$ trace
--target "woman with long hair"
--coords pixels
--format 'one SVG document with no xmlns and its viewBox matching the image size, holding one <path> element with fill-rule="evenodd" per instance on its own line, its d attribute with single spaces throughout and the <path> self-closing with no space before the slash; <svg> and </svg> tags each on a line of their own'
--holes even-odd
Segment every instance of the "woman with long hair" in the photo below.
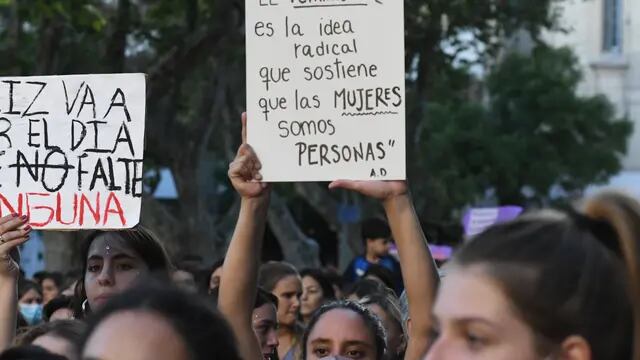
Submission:
<svg viewBox="0 0 640 360">
<path fill-rule="evenodd" d="M 426 360 L 447 359 L 565 359 L 578 360 L 601 359 L 640 359 L 640 267 L 638 242 L 640 238 L 640 204 L 633 198 L 617 193 L 604 193 L 585 201 L 579 210 L 560 211 L 546 210 L 524 216 L 514 221 L 492 227 L 462 247 L 448 265 L 447 274 L 432 309 L 429 298 L 411 297 L 411 287 L 407 286 L 411 323 L 406 358 L 411 358 L 415 323 L 411 308 L 417 305 L 427 305 L 434 315 L 425 322 L 432 328 Z M 347 181 L 333 184 L 371 195 L 393 183 L 385 184 Z M 399 242 L 400 255 L 404 275 L 406 267 Z M 392 227 L 399 222 L 391 218 Z"/>
<path fill-rule="evenodd" d="M 640 273 L 639 268 L 640 204 L 630 197 L 616 193 L 604 193 L 585 201 L 580 210 L 558 211 L 547 210 L 525 215 L 514 221 L 492 227 L 475 238 L 456 253 L 449 265 L 434 308 L 434 341 L 427 359 L 513 359 L 515 354 L 521 359 L 569 359 L 574 360 L 605 359 L 640 360 Z"/>
<path fill-rule="evenodd" d="M 74 316 L 79 319 L 84 317 L 86 313 L 96 310 L 107 302 L 110 298 L 134 285 L 141 275 L 152 274 L 168 281 L 171 270 L 171 264 L 164 248 L 154 234 L 142 226 L 137 226 L 132 229 L 104 231 L 94 231 L 85 239 L 81 246 L 82 266 L 82 275 L 76 285 L 75 291 Z"/>
</svg>

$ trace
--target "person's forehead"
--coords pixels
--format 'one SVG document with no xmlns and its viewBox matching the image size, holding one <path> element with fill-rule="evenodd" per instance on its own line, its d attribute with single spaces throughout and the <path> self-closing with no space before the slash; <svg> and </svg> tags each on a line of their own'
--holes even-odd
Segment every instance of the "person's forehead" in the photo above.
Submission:
<svg viewBox="0 0 640 360">
<path fill-rule="evenodd" d="M 295 290 L 300 288 L 301 286 L 301 279 L 296 275 L 287 275 L 278 281 L 275 288 L 279 288 L 283 290 L 290 290 L 295 291 Z"/>
<path fill-rule="evenodd" d="M 39 292 L 34 288 L 31 288 L 24 293 L 23 297 L 36 297 L 40 296 Z"/>
<path fill-rule="evenodd" d="M 139 257 L 136 253 L 126 242 L 123 238 L 113 233 L 105 233 L 97 236 L 93 241 L 89 249 L 88 257 L 95 256 L 105 257 L 108 256 L 113 256 L 119 254 L 125 254 L 134 257 Z"/>
<path fill-rule="evenodd" d="M 316 279 L 309 275 L 307 275 L 303 277 L 302 280 L 304 286 L 319 286 L 319 282 Z"/>
<path fill-rule="evenodd" d="M 253 317 L 255 321 L 269 320 L 276 321 L 277 316 L 276 309 L 274 305 L 270 303 L 266 303 L 253 310 Z"/>
<path fill-rule="evenodd" d="M 372 332 L 367 326 L 365 322 L 360 315 L 349 309 L 333 309 L 322 315 L 315 325 L 309 336 L 309 342 L 320 339 L 324 339 L 329 340 L 335 343 L 354 342 L 361 342 L 374 346 L 374 340 Z"/>
<path fill-rule="evenodd" d="M 124 358 L 147 359 L 177 359 L 186 358 L 187 350 L 178 333 L 173 329 L 168 321 L 158 315 L 148 312 L 131 310 L 117 312 L 104 319 L 97 327 L 89 338 L 84 350 L 84 357 L 106 359 Z M 148 329 L 153 329 L 153 335 L 149 334 Z"/>
<path fill-rule="evenodd" d="M 473 318 L 484 319 L 494 322 L 504 322 L 515 316 L 511 303 L 498 284 L 481 270 L 477 268 L 461 267 L 449 267 L 447 276 L 442 282 L 439 290 L 434 309 L 435 314 L 442 320 L 447 319 L 458 319 Z"/>
</svg>

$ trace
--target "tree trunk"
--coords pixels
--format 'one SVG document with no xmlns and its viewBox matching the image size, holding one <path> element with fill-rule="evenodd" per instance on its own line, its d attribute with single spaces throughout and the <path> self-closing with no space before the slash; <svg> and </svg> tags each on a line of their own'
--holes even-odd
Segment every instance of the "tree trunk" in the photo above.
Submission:
<svg viewBox="0 0 640 360">
<path fill-rule="evenodd" d="M 271 193 L 271 202 L 268 217 L 268 222 L 271 229 L 277 238 L 282 249 L 285 260 L 295 266 L 299 269 L 320 267 L 319 252 L 318 244 L 312 239 L 306 236 L 299 228 L 284 200 L 274 191 Z"/>
<path fill-rule="evenodd" d="M 105 67 L 109 72 L 119 73 L 124 72 L 125 64 L 126 37 L 130 30 L 131 5 L 130 0 L 118 0 L 115 23 L 115 27 L 106 47 Z"/>
</svg>

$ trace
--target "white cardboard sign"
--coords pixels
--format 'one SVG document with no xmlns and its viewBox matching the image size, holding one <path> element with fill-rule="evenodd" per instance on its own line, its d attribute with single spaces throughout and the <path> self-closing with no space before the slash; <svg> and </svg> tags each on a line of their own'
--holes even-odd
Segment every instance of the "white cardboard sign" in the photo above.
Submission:
<svg viewBox="0 0 640 360">
<path fill-rule="evenodd" d="M 405 178 L 405 90 L 403 0 L 246 0 L 247 105 L 248 119 L 248 142 L 255 150 L 262 163 L 262 174 L 265 181 L 328 181 L 338 179 L 368 180 L 373 179 L 397 180 Z"/>
<path fill-rule="evenodd" d="M 142 191 L 146 88 L 145 74 L 112 74 L 108 75 L 79 75 L 0 78 L 0 216 L 15 213 L 28 215 L 33 228 L 50 229 L 116 229 L 134 227 L 139 221 Z"/>
</svg>

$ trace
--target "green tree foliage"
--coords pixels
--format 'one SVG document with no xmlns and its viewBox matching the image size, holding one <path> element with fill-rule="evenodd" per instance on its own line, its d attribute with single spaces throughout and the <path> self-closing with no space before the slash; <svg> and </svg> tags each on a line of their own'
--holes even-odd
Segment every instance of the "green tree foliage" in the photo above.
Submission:
<svg viewBox="0 0 640 360">
<path fill-rule="evenodd" d="M 490 184 L 495 187 L 499 199 L 504 202 L 523 202 L 522 188 L 527 187 L 533 191 L 530 197 L 539 202 L 547 197 L 552 186 L 559 185 L 566 193 L 576 193 L 591 184 L 604 182 L 612 175 L 621 170 L 620 159 L 626 152 L 627 139 L 632 130 L 632 123 L 623 118 L 617 118 L 612 104 L 603 96 L 583 97 L 575 95 L 581 76 L 576 58 L 568 48 L 554 49 L 539 45 L 530 55 L 512 54 L 506 57 L 488 79 L 488 88 L 491 95 L 491 127 L 496 133 L 492 153 L 496 154 L 495 167 L 489 177 Z"/>
<path fill-rule="evenodd" d="M 422 135 L 418 141 L 423 155 L 417 160 L 426 172 L 422 174 L 425 181 L 418 191 L 427 190 L 429 212 L 436 218 L 445 219 L 463 207 L 485 198 L 487 191 L 492 190 L 496 202 L 504 204 L 541 205 L 550 201 L 552 191 L 568 194 L 579 194 L 587 185 L 605 182 L 610 176 L 620 171 L 620 160 L 626 151 L 626 141 L 632 130 L 632 125 L 626 118 L 617 118 L 611 103 L 604 96 L 582 97 L 576 93 L 581 76 L 577 61 L 569 49 L 553 49 L 540 44 L 529 54 L 510 53 L 493 69 L 487 79 L 488 103 L 484 105 L 471 101 L 440 99 L 427 104 Z"/>
</svg>

